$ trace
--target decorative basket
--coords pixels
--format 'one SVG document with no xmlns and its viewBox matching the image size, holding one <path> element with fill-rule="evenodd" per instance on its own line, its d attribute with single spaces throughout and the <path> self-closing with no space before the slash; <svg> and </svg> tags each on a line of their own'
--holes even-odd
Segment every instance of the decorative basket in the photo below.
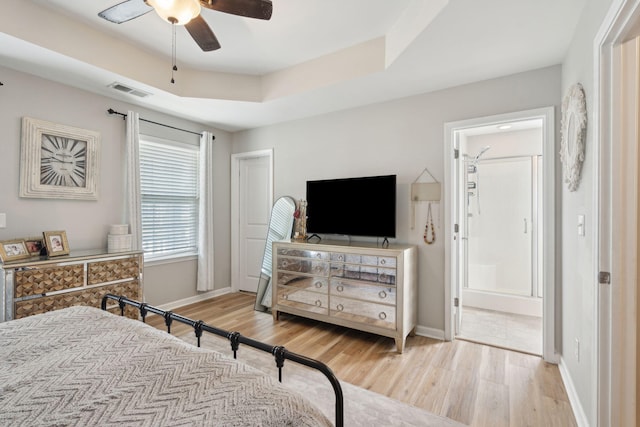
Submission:
<svg viewBox="0 0 640 427">
<path fill-rule="evenodd" d="M 128 224 L 112 224 L 114 225 L 110 225 L 110 229 L 109 234 L 112 235 L 127 235 L 129 227 Z"/>
<path fill-rule="evenodd" d="M 117 235 L 109 234 L 108 237 L 108 252 L 110 253 L 117 252 L 130 251 L 132 246 L 132 235 L 130 234 Z"/>
</svg>

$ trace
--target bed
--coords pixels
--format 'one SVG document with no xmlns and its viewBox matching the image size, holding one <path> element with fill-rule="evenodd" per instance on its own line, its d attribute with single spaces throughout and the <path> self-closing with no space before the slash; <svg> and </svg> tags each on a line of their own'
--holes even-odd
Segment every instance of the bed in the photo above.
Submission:
<svg viewBox="0 0 640 427">
<path fill-rule="evenodd" d="M 195 425 L 246 426 L 328 426 L 332 423 L 310 402 L 301 395 L 287 389 L 275 379 L 226 355 L 210 350 L 201 349 L 143 323 L 91 307 L 77 306 L 7 322 L 0 324 L 0 425 L 56 425 L 184 426 Z M 121 309 L 126 304 L 136 305 L 144 318 L 149 311 L 164 315 L 168 327 L 174 319 L 192 325 L 199 339 L 203 331 L 225 335 L 230 339 L 234 354 L 241 343 L 273 352 L 279 367 L 287 359 L 310 365 L 317 363 L 333 375 L 325 365 L 288 351 L 282 347 L 271 347 L 233 332 L 226 332 L 156 308 L 109 294 L 103 301 L 103 308 L 107 298 L 118 299 Z M 336 379 L 336 425 L 342 425 L 342 396 Z"/>
</svg>

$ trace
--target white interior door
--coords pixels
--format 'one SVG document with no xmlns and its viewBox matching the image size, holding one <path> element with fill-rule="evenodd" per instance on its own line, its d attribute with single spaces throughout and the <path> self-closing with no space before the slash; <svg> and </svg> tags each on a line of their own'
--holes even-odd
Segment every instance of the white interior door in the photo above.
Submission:
<svg viewBox="0 0 640 427">
<path fill-rule="evenodd" d="M 236 289 L 244 291 L 256 292 L 259 279 L 269 222 L 272 201 L 271 190 L 271 160 L 269 156 L 258 156 L 239 159 L 238 168 L 238 237 L 237 264 L 238 272 L 236 284 Z"/>
</svg>

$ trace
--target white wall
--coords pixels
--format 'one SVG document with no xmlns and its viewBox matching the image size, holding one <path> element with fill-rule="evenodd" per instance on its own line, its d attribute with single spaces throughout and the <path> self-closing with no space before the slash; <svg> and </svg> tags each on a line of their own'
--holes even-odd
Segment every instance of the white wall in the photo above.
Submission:
<svg viewBox="0 0 640 427">
<path fill-rule="evenodd" d="M 562 261 L 562 292 L 561 299 L 563 303 L 562 324 L 562 349 L 563 361 L 589 425 L 596 425 L 596 390 L 594 386 L 597 373 L 596 356 L 596 292 L 598 284 L 594 273 L 599 261 L 594 256 L 595 245 L 593 232 L 597 226 L 595 219 L 594 195 L 598 178 L 594 171 L 594 153 L 595 137 L 592 124 L 598 119 L 594 115 L 594 38 L 611 4 L 611 0 L 588 0 L 575 33 L 569 52 L 563 64 L 562 83 L 562 92 L 563 96 L 573 83 L 581 83 L 585 91 L 588 116 L 585 159 L 582 171 L 582 179 L 576 192 L 569 192 L 563 184 L 562 189 L 561 253 Z M 580 237 L 577 233 L 577 218 L 580 213 L 586 216 L 586 236 Z M 580 344 L 580 358 L 576 357 L 574 352 L 577 338 Z"/>
<path fill-rule="evenodd" d="M 419 325 L 442 336 L 444 328 L 444 276 L 443 205 L 435 205 L 434 220 L 437 234 L 435 244 L 428 246 L 422 240 L 427 211 L 427 203 L 417 204 L 415 229 L 411 230 L 410 217 L 409 186 L 426 167 L 441 183 L 444 179 L 443 148 L 444 123 L 448 122 L 549 106 L 559 106 L 561 73 L 559 65 L 547 68 L 383 103 L 233 134 L 233 152 L 238 153 L 268 148 L 274 148 L 275 176 L 275 196 L 290 195 L 298 199 L 305 197 L 305 184 L 307 180 L 316 179 L 391 174 L 398 174 L 397 215 L 397 241 L 419 245 Z"/>
<path fill-rule="evenodd" d="M 0 229 L 0 240 L 38 236 L 46 230 L 66 230 L 71 251 L 94 248 L 107 248 L 108 225 L 123 222 L 123 175 L 124 121 L 120 117 L 107 115 L 108 107 L 124 113 L 131 109 L 138 110 L 143 118 L 195 131 L 211 130 L 216 137 L 214 144 L 216 167 L 215 175 L 216 243 L 215 283 L 217 289 L 230 286 L 230 266 L 229 251 L 230 243 L 229 222 L 230 149 L 231 137 L 227 132 L 207 128 L 203 125 L 143 109 L 84 91 L 5 68 L 0 67 L 0 79 L 4 84 L 0 89 L 0 213 L 7 213 L 7 228 Z M 97 201 L 85 201 L 19 198 L 21 120 L 23 115 L 100 132 L 101 139 L 99 197 Z M 145 268 L 145 297 L 151 304 L 160 304 L 196 295 L 195 274 L 195 262 L 188 262 L 162 266 Z M 154 134 L 168 138 L 176 137 L 175 132 L 164 128 L 149 129 Z"/>
</svg>

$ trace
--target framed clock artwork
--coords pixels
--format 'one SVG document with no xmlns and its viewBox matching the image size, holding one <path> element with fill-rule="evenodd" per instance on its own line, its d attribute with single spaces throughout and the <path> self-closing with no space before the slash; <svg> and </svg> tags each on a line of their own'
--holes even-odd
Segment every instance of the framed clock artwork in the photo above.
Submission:
<svg viewBox="0 0 640 427">
<path fill-rule="evenodd" d="M 22 124 L 20 197 L 73 199 L 86 200 L 97 200 L 98 174 L 100 143 L 100 134 L 97 132 L 59 124 L 23 116 Z"/>
</svg>

